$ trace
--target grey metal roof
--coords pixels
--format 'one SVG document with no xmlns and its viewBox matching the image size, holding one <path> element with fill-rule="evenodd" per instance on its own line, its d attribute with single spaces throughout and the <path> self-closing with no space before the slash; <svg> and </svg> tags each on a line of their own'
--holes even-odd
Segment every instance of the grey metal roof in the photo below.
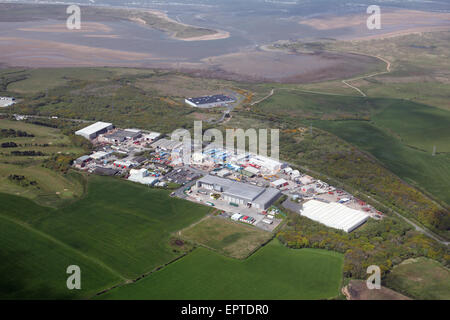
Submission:
<svg viewBox="0 0 450 320">
<path fill-rule="evenodd" d="M 224 190 L 223 194 L 239 198 L 244 199 L 248 201 L 252 201 L 256 199 L 265 189 L 260 187 L 255 186 L 218 177 L 210 175 L 208 175 L 198 181 L 209 184 L 222 186 Z"/>
<path fill-rule="evenodd" d="M 105 135 L 106 138 L 113 139 L 119 139 L 130 138 L 134 138 L 140 135 L 140 132 L 137 132 L 125 130 L 119 130 L 115 132 Z"/>
<path fill-rule="evenodd" d="M 272 188 L 266 188 L 264 191 L 254 202 L 262 205 L 268 203 L 277 199 L 281 194 L 281 193 L 278 189 Z"/>
</svg>

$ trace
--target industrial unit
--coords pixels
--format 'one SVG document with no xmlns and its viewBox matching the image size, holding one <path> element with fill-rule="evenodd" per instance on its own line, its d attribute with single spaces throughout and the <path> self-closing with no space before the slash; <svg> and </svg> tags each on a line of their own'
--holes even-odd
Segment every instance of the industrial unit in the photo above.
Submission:
<svg viewBox="0 0 450 320">
<path fill-rule="evenodd" d="M 105 133 L 110 130 L 114 128 L 113 124 L 111 123 L 101 122 L 97 122 L 89 126 L 75 132 L 76 135 L 79 135 L 85 137 L 85 138 L 90 140 L 95 138 L 99 135 Z"/>
<path fill-rule="evenodd" d="M 207 96 L 192 98 L 186 98 L 184 102 L 191 106 L 201 108 L 208 108 L 227 105 L 226 104 L 235 102 L 236 100 L 230 97 L 220 94 L 219 95 L 215 95 Z"/>
<path fill-rule="evenodd" d="M 150 176 L 150 175 L 147 169 L 143 168 L 141 169 L 131 169 L 130 171 L 130 175 L 128 179 L 128 180 L 139 183 L 149 185 L 153 185 L 158 182 L 159 182 L 159 179 L 155 177 Z"/>
<path fill-rule="evenodd" d="M 178 141 L 170 140 L 165 138 L 161 138 L 163 139 L 158 140 L 151 145 L 152 147 L 161 149 L 167 151 L 171 151 L 174 149 L 180 148 L 183 144 L 182 142 Z"/>
<path fill-rule="evenodd" d="M 264 169 L 267 171 L 272 172 L 276 172 L 282 169 L 286 166 L 286 164 L 274 159 L 267 157 L 259 155 L 251 155 L 248 160 L 249 160 L 249 163 L 257 167 L 258 168 Z"/>
<path fill-rule="evenodd" d="M 105 134 L 103 138 L 110 143 L 114 143 L 116 144 L 122 142 L 126 140 L 136 140 L 136 139 L 141 137 L 142 135 L 140 130 L 132 129 L 126 129 L 124 130 L 118 130 L 114 132 L 106 134 Z"/>
<path fill-rule="evenodd" d="M 300 212 L 301 215 L 323 224 L 329 227 L 342 230 L 346 232 L 351 232 L 360 226 L 368 220 L 369 215 L 361 211 L 353 209 L 338 203 L 327 203 L 316 200 L 311 200 L 304 203 Z"/>
<path fill-rule="evenodd" d="M 240 205 L 249 205 L 258 209 L 266 209 L 282 195 L 279 190 L 271 188 L 264 188 L 222 178 L 210 175 L 207 175 L 197 181 L 197 187 L 214 191 L 222 194 L 224 200 L 228 202 Z"/>
<path fill-rule="evenodd" d="M 277 188 L 281 188 L 288 185 L 289 183 L 288 181 L 282 178 L 283 179 L 279 179 L 275 181 L 271 182 L 271 186 Z"/>
</svg>

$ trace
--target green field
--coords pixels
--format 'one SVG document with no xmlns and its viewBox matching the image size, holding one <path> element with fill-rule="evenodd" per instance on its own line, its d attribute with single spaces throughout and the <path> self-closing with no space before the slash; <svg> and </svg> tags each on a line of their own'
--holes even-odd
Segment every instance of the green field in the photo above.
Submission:
<svg viewBox="0 0 450 320">
<path fill-rule="evenodd" d="M 40 232 L 32 227 L 17 220 L 9 220 L 0 214 L 0 258 L 1 262 L 0 267 L 0 299 L 73 299 L 90 297 L 100 290 L 108 288 L 121 281 L 121 277 L 105 267 L 95 259 L 88 257 L 76 248 L 70 247 L 56 239 Z M 69 291 L 66 286 L 67 275 L 66 270 L 69 265 L 78 265 L 81 269 L 81 290 Z M 25 204 L 24 211 L 33 208 L 33 204 L 21 199 L 11 198 Z"/>
<path fill-rule="evenodd" d="M 245 258 L 250 254 L 259 248 L 262 244 L 266 242 L 272 237 L 272 233 L 247 225 L 241 223 L 237 223 L 230 220 L 217 217 L 210 216 L 197 223 L 181 231 L 180 236 L 196 243 L 212 249 L 231 257 L 238 258 Z"/>
<path fill-rule="evenodd" d="M 226 257 L 203 248 L 198 248 L 185 257 L 135 283 L 115 289 L 98 298 L 104 299 L 253 299 L 324 299 L 338 296 L 342 278 L 343 256 L 330 251 L 311 249 L 287 249 L 278 240 L 274 240 L 243 261 Z"/>
<path fill-rule="evenodd" d="M 373 122 L 378 126 L 387 129 L 395 135 L 399 137 L 403 144 L 417 148 L 429 154 L 433 152 L 433 146 L 436 146 L 436 153 L 450 153 L 450 111 L 448 111 L 425 105 L 411 102 L 404 100 L 378 99 L 377 103 L 386 106 L 380 111 L 375 113 L 372 118 Z"/>
<path fill-rule="evenodd" d="M 362 121 L 323 121 L 314 123 L 315 125 L 332 133 L 362 149 L 369 152 L 373 155 L 386 167 L 407 182 L 423 190 L 425 190 L 446 203 L 450 203 L 450 154 L 439 154 L 432 156 L 431 152 L 425 152 L 405 146 L 397 139 L 375 126 L 368 122 Z"/>
<path fill-rule="evenodd" d="M 13 121 L 4 119 L 0 119 L 0 129 L 12 129 L 18 131 L 22 131 L 35 136 L 31 137 L 4 137 L 0 136 L 0 145 L 3 143 L 14 142 L 18 146 L 13 148 L 0 148 L 0 192 L 8 193 L 25 197 L 47 206 L 57 206 L 82 196 L 83 190 L 83 182 L 79 173 L 73 172 L 65 174 L 43 167 L 43 161 L 55 155 L 62 155 L 74 158 L 84 153 L 84 150 L 80 147 L 75 146 L 68 136 L 61 133 L 61 130 L 44 126 L 35 125 L 21 121 Z M 35 181 L 37 185 L 25 185 L 9 179 L 9 175 L 20 175 L 25 177 L 29 181 Z M 11 154 L 12 151 L 34 151 L 43 153 L 43 156 L 16 156 Z"/>
<path fill-rule="evenodd" d="M 295 91 L 279 90 L 273 96 L 254 107 L 253 111 L 258 115 L 273 116 L 287 124 L 305 126 L 311 123 L 315 126 L 328 131 L 376 157 L 383 165 L 401 178 L 422 190 L 426 191 L 448 204 L 450 203 L 450 111 L 412 102 L 406 100 L 369 98 L 312 94 Z M 436 156 L 431 155 L 436 145 Z"/>
<path fill-rule="evenodd" d="M 417 259 L 411 259 L 406 261 L 394 268 L 392 272 L 386 277 L 385 282 L 386 286 L 413 298 L 417 299 L 450 300 L 450 271 L 446 268 L 436 261 L 424 258 L 419 258 Z"/>
<path fill-rule="evenodd" d="M 27 69 L 23 71 L 15 73 L 15 75 L 21 75 L 26 78 L 20 81 L 14 82 L 7 86 L 7 90 L 22 93 L 26 93 L 45 92 L 45 91 L 68 83 L 72 80 L 95 80 L 99 81 L 107 79 L 114 74 L 105 68 L 63 68 L 59 69 L 51 68 L 40 68 L 38 69 Z M 0 71 L 0 77 L 2 74 Z"/>
<path fill-rule="evenodd" d="M 124 279 L 133 279 L 181 255 L 169 244 L 170 234 L 191 224 L 206 214 L 211 208 L 169 197 L 168 191 L 148 188 L 144 186 L 112 178 L 92 176 L 89 181 L 88 192 L 81 200 L 59 209 L 54 209 L 43 207 L 23 198 L 0 193 L 0 226 L 2 230 L 1 237 L 0 256 L 8 258 L 2 260 L 2 271 L 9 276 L 1 279 L 7 282 L 1 294 L 4 298 L 20 297 L 25 298 L 37 297 L 46 298 L 70 298 L 87 297 Z M 75 293 L 63 290 L 61 280 L 66 279 L 65 269 L 69 262 L 85 267 L 87 273 L 82 291 Z M 27 282 L 22 292 L 22 280 Z"/>
<path fill-rule="evenodd" d="M 300 119 L 319 119 L 324 120 L 347 119 L 368 119 L 373 111 L 382 107 L 370 99 L 365 99 L 360 97 L 344 96 L 338 96 L 319 94 L 314 94 L 293 90 L 287 90 L 277 89 L 274 95 L 260 103 L 254 109 L 257 113 L 270 114 L 286 117 L 294 117 Z"/>
</svg>

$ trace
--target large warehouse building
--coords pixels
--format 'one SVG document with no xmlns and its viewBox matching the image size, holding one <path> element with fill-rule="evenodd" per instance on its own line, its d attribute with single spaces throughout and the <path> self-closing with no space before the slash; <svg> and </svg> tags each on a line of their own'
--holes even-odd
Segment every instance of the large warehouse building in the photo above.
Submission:
<svg viewBox="0 0 450 320">
<path fill-rule="evenodd" d="M 206 189 L 221 193 L 225 201 L 241 205 L 246 205 L 251 204 L 252 207 L 259 209 L 266 209 L 282 195 L 279 190 L 272 188 L 264 188 L 251 185 L 222 178 L 216 177 L 211 175 L 207 175 L 197 181 L 197 187 Z"/>
<path fill-rule="evenodd" d="M 337 203 L 327 203 L 316 200 L 311 200 L 304 203 L 302 209 L 300 210 L 300 214 L 313 220 L 321 223 L 329 227 L 342 230 L 346 232 L 351 232 L 360 226 L 368 220 L 369 216 L 364 212 L 350 208 L 344 205 Z"/>
<path fill-rule="evenodd" d="M 84 137 L 87 139 L 93 139 L 97 137 L 97 136 L 110 130 L 114 128 L 113 123 L 97 122 L 89 126 L 75 132 L 76 135 L 79 135 Z"/>
<path fill-rule="evenodd" d="M 236 100 L 230 97 L 221 94 L 219 95 L 215 95 L 207 96 L 192 98 L 186 98 L 185 101 L 188 105 L 195 107 L 204 108 L 208 108 L 227 105 L 226 104 L 235 102 Z"/>
</svg>

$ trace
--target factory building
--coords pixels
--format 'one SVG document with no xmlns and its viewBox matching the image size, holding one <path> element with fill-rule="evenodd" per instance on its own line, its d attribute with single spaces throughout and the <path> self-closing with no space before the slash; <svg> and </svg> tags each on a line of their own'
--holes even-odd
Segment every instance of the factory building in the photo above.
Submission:
<svg viewBox="0 0 450 320">
<path fill-rule="evenodd" d="M 90 156 L 86 155 L 84 155 L 80 157 L 75 160 L 74 159 L 74 163 L 78 165 L 82 165 L 91 159 Z"/>
<path fill-rule="evenodd" d="M 171 151 L 175 149 L 177 149 L 183 146 L 183 143 L 179 141 L 170 140 L 165 138 L 162 138 L 151 144 L 152 147 L 154 148 L 158 148 L 165 151 Z"/>
<path fill-rule="evenodd" d="M 280 178 L 282 179 L 279 179 L 275 181 L 271 182 L 271 186 L 275 188 L 281 188 L 288 185 L 289 184 L 287 180 Z"/>
<path fill-rule="evenodd" d="M 193 98 L 187 98 L 185 99 L 185 103 L 191 106 L 201 108 L 210 108 L 219 106 L 223 106 L 227 104 L 232 103 L 236 101 L 235 99 L 221 94 L 217 95 L 206 96 Z"/>
<path fill-rule="evenodd" d="M 112 152 L 111 152 L 98 151 L 91 154 L 90 157 L 91 158 L 98 161 L 98 160 L 102 160 L 112 154 Z"/>
<path fill-rule="evenodd" d="M 242 169 L 242 174 L 247 175 L 247 176 L 252 177 L 259 174 L 259 169 L 256 168 L 251 166 L 246 167 L 243 171 Z"/>
<path fill-rule="evenodd" d="M 142 135 L 140 130 L 132 129 L 126 129 L 124 130 L 118 130 L 114 132 L 106 134 L 103 137 L 104 140 L 110 143 L 117 144 L 122 142 L 126 140 L 135 140 L 141 137 Z"/>
<path fill-rule="evenodd" d="M 321 223 L 329 227 L 342 230 L 346 232 L 351 232 L 360 226 L 368 220 L 369 216 L 364 212 L 350 208 L 342 204 L 336 203 L 327 203 L 316 200 L 310 200 L 303 204 L 300 214 L 313 220 Z"/>
<path fill-rule="evenodd" d="M 110 130 L 114 128 L 113 123 L 97 122 L 89 126 L 75 132 L 76 135 L 80 135 L 89 140 L 94 139 L 99 135 L 105 133 Z"/>
<path fill-rule="evenodd" d="M 128 178 L 128 180 L 139 183 L 147 185 L 153 185 L 160 181 L 159 180 L 159 179 L 155 177 L 150 176 L 150 175 L 147 169 L 144 168 L 140 169 L 131 169 L 130 171 L 130 175 Z"/>
<path fill-rule="evenodd" d="M 116 167 L 125 169 L 135 167 L 137 164 L 134 162 L 127 160 L 117 160 L 115 161 L 114 161 L 113 165 Z"/>
<path fill-rule="evenodd" d="M 161 136 L 161 133 L 157 132 L 151 132 L 143 134 L 143 137 L 144 141 L 153 142 Z"/>
<path fill-rule="evenodd" d="M 280 170 L 286 166 L 284 163 L 268 157 L 257 155 L 252 155 L 249 159 L 249 164 L 257 168 L 259 168 L 272 173 L 280 171 Z"/>
<path fill-rule="evenodd" d="M 197 180 L 197 187 L 217 192 L 222 194 L 224 200 L 228 202 L 246 206 L 251 206 L 258 209 L 266 209 L 282 195 L 279 190 L 271 188 L 264 188 L 230 180 L 209 175 Z"/>
</svg>

